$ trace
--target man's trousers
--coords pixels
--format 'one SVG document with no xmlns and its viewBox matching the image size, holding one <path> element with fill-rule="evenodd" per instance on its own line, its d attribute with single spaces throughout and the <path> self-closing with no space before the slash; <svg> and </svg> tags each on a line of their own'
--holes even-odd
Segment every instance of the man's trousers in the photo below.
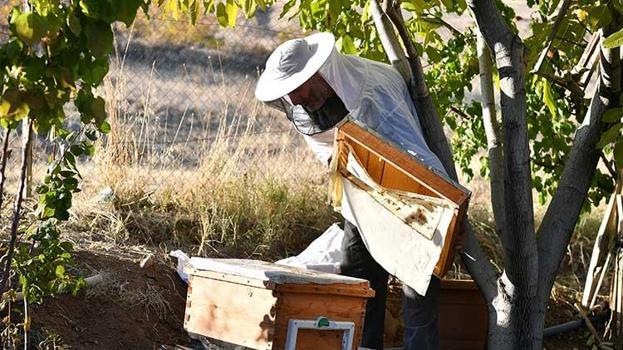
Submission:
<svg viewBox="0 0 623 350">
<path fill-rule="evenodd" d="M 343 259 L 341 270 L 342 275 L 366 279 L 370 282 L 370 287 L 376 292 L 375 296 L 367 301 L 361 346 L 367 348 L 378 350 L 383 348 L 383 339 L 387 292 L 388 274 L 372 257 L 365 246 L 356 226 L 345 220 L 344 229 L 344 240 L 342 245 Z M 439 349 L 439 343 L 437 321 L 437 303 L 440 287 L 440 280 L 433 275 L 426 296 L 419 295 L 409 287 L 403 284 L 403 296 L 402 305 L 405 328 L 404 346 L 405 350 L 420 350 Z"/>
</svg>

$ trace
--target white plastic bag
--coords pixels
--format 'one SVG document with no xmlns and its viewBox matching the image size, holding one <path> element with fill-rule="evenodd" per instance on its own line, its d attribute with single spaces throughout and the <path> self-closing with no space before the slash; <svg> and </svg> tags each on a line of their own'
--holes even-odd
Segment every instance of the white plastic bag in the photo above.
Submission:
<svg viewBox="0 0 623 350">
<path fill-rule="evenodd" d="M 340 274 L 340 263 L 344 260 L 341 249 L 344 236 L 344 232 L 337 224 L 333 224 L 320 236 L 316 239 L 302 252 L 299 255 L 280 260 L 275 263 L 279 264 L 304 268 L 324 272 Z"/>
</svg>

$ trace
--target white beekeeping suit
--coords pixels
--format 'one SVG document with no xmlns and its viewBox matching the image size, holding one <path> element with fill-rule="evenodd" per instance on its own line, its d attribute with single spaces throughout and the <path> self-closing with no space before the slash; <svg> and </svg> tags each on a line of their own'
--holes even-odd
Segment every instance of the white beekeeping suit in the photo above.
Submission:
<svg viewBox="0 0 623 350">
<path fill-rule="evenodd" d="M 404 150 L 419 158 L 426 164 L 440 171 L 445 172 L 441 163 L 437 157 L 429 148 L 425 142 L 419 120 L 405 83 L 398 71 L 388 65 L 354 56 L 342 55 L 334 49 L 325 63 L 320 69 L 319 72 L 344 103 L 349 112 L 351 118 L 362 123 L 382 136 L 398 145 Z M 304 135 L 307 142 L 325 164 L 332 151 L 334 130 L 329 130 L 312 136 Z"/>
</svg>

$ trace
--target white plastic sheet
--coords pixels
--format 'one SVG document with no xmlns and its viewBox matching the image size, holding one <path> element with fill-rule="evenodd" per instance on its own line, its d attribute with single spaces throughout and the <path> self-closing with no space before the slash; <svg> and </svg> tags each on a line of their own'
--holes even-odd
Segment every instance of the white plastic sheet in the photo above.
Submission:
<svg viewBox="0 0 623 350">
<path fill-rule="evenodd" d="M 280 260 L 275 263 L 279 264 L 304 268 L 324 272 L 340 274 L 340 266 L 343 259 L 341 249 L 342 242 L 344 237 L 344 232 L 337 224 L 333 224 L 320 236 L 315 240 L 302 252 L 299 255 Z"/>
<path fill-rule="evenodd" d="M 188 262 L 190 261 L 190 257 L 187 254 L 180 250 L 170 251 L 169 255 L 173 257 L 177 258 L 177 264 L 176 271 L 182 280 L 186 283 L 188 283 L 188 279 L 189 279 L 188 275 L 185 271 L 185 267 Z"/>
</svg>

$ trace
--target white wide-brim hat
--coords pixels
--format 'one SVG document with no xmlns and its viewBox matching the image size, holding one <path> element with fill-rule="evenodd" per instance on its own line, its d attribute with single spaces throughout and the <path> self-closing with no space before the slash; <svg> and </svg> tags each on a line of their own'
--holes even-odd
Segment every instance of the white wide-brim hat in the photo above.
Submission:
<svg viewBox="0 0 623 350">
<path fill-rule="evenodd" d="M 272 101 L 281 98 L 294 90 L 300 86 L 319 70 L 326 61 L 334 48 L 335 40 L 334 36 L 330 33 L 323 32 L 310 35 L 301 39 L 295 39 L 287 41 L 278 46 L 270 56 L 267 61 L 265 70 L 261 75 L 256 86 L 255 95 L 258 100 L 263 101 Z"/>
</svg>

